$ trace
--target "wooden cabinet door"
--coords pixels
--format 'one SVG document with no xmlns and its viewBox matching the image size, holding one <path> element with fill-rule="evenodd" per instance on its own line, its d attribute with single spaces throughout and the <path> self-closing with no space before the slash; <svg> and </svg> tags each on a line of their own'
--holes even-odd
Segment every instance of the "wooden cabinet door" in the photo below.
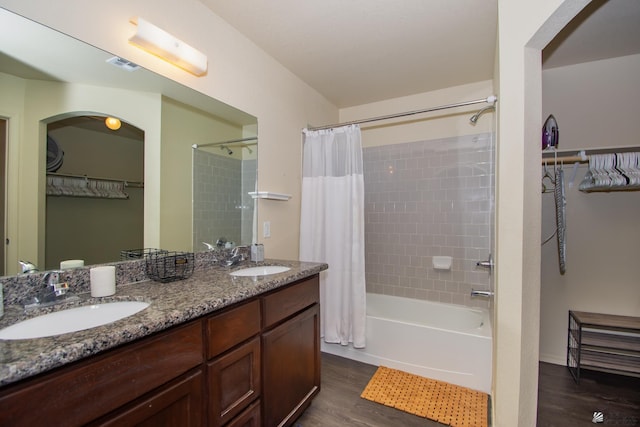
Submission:
<svg viewBox="0 0 640 427">
<path fill-rule="evenodd" d="M 260 396 L 261 386 L 260 363 L 261 357 L 260 340 L 257 335 L 255 338 L 239 346 L 210 362 L 208 366 L 209 408 L 209 418 L 211 426 L 222 426 L 244 410 L 252 402 Z"/>
<path fill-rule="evenodd" d="M 275 328 L 262 334 L 263 366 L 263 423 L 264 427 L 289 426 L 307 408 L 313 397 L 320 391 L 320 350 L 319 327 L 319 306 L 316 304 Z"/>
<path fill-rule="evenodd" d="M 261 427 L 261 422 L 260 401 L 256 401 L 248 408 L 241 414 L 232 420 L 226 427 Z"/>
<path fill-rule="evenodd" d="M 24 426 L 29 427 L 51 425 L 78 426 L 83 425 L 115 410 L 154 390 L 203 363 L 203 330 L 201 321 L 195 321 L 87 359 L 0 390 L 0 425 Z"/>
<path fill-rule="evenodd" d="M 196 372 L 188 374 L 147 397 L 141 399 L 110 416 L 89 425 L 92 426 L 103 426 L 124 427 L 128 426 L 145 427 L 170 427 L 174 426 L 193 427 L 199 427 L 203 425 L 204 412 L 203 407 L 203 374 L 199 368 Z"/>
</svg>

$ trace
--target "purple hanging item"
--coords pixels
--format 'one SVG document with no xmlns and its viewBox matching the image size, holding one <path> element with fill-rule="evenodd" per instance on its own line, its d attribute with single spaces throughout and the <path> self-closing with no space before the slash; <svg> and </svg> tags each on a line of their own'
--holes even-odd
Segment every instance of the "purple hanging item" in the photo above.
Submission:
<svg viewBox="0 0 640 427">
<path fill-rule="evenodd" d="M 559 131 L 557 121 L 553 115 L 549 115 L 544 124 L 542 130 L 542 150 L 549 148 L 557 149 L 559 141 Z"/>
</svg>

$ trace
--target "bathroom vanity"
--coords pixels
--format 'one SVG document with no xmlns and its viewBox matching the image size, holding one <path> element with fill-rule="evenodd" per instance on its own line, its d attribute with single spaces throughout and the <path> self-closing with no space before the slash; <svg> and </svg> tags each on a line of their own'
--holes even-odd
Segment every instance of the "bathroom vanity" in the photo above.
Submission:
<svg viewBox="0 0 640 427">
<path fill-rule="evenodd" d="M 114 323 L 87 330 L 46 338 L 0 342 L 1 376 L 4 385 L 0 389 L 0 425 L 93 425 L 290 426 L 320 390 L 319 272 L 327 268 L 326 264 L 287 262 L 291 271 L 262 277 L 234 277 L 218 269 L 200 269 L 192 278 L 168 284 L 147 281 L 118 287 L 117 296 L 147 301 L 152 304 L 140 313 Z"/>
</svg>

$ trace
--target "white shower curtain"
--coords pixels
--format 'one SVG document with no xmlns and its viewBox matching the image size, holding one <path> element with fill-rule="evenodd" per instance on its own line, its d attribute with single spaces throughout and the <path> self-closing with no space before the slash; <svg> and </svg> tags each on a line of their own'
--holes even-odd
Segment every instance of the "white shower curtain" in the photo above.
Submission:
<svg viewBox="0 0 640 427">
<path fill-rule="evenodd" d="M 353 344 L 357 349 L 365 346 L 365 306 L 366 302 L 364 248 L 364 184 L 361 139 L 359 126 L 351 125 L 328 130 L 303 131 L 303 169 L 300 244 L 300 259 L 304 261 L 326 262 L 330 268 L 320 274 L 321 324 L 321 335 L 327 343 Z"/>
</svg>

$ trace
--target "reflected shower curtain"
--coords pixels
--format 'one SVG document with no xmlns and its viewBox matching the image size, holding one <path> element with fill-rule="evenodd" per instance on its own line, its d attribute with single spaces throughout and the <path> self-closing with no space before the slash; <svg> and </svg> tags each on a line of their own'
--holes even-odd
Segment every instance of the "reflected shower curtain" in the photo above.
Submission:
<svg viewBox="0 0 640 427">
<path fill-rule="evenodd" d="M 300 240 L 300 257 L 301 261 L 326 262 L 330 268 L 320 274 L 321 326 L 321 337 L 328 343 L 352 344 L 357 348 L 365 347 L 365 307 L 366 303 L 364 245 L 364 179 L 360 130 L 358 126 L 351 125 L 328 130 L 303 131 L 303 169 Z"/>
</svg>

